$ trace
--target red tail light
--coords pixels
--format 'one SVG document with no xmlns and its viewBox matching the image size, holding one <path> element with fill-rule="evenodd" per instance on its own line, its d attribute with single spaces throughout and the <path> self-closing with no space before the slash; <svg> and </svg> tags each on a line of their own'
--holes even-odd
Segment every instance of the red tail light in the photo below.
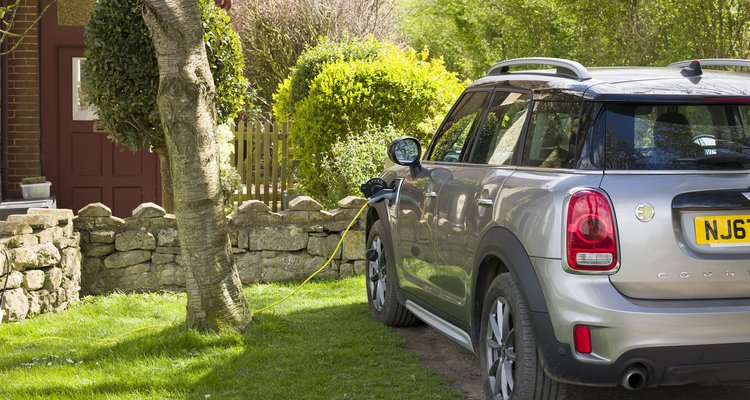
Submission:
<svg viewBox="0 0 750 400">
<path fill-rule="evenodd" d="M 613 269 L 617 263 L 617 246 L 614 219 L 611 205 L 605 195 L 595 190 L 583 190 L 573 194 L 569 202 L 567 219 L 566 242 L 568 265 L 575 270 L 590 271 L 605 271 Z"/>
</svg>

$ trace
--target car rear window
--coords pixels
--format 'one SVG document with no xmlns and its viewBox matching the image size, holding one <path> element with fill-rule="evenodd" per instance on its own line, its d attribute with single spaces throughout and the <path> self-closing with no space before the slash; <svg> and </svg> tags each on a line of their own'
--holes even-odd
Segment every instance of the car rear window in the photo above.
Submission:
<svg viewBox="0 0 750 400">
<path fill-rule="evenodd" d="M 625 104 L 611 103 L 606 106 L 605 168 L 623 170 L 742 170 L 750 168 L 750 133 L 748 127 L 750 120 L 750 105 L 716 104 Z"/>
</svg>

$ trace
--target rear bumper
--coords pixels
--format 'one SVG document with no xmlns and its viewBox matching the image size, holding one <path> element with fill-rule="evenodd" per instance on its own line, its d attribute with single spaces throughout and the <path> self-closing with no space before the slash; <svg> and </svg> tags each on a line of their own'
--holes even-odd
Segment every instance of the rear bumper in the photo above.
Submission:
<svg viewBox="0 0 750 400">
<path fill-rule="evenodd" d="M 569 274 L 563 271 L 559 260 L 532 258 L 532 263 L 541 285 L 549 313 L 532 313 L 534 328 L 545 369 L 551 377 L 563 381 L 582 384 L 608 386 L 617 385 L 624 371 L 631 365 L 640 364 L 647 368 L 647 386 L 682 384 L 696 382 L 717 382 L 750 380 L 750 300 L 654 301 L 643 301 L 626 298 L 615 289 L 606 276 L 586 276 Z M 577 354 L 572 346 L 573 326 L 580 324 L 591 327 L 592 354 Z"/>
<path fill-rule="evenodd" d="M 693 383 L 716 383 L 738 381 L 750 381 L 750 343 L 662 347 L 656 347 L 636 349 L 624 353 L 613 362 L 606 364 L 596 364 L 580 360 L 572 352 L 571 345 L 557 341 L 552 333 L 549 315 L 542 313 L 534 313 L 533 322 L 537 335 L 540 353 L 545 371 L 552 378 L 564 382 L 595 386 L 617 386 L 626 370 L 632 365 L 643 365 L 646 370 L 646 386 L 679 385 Z"/>
</svg>

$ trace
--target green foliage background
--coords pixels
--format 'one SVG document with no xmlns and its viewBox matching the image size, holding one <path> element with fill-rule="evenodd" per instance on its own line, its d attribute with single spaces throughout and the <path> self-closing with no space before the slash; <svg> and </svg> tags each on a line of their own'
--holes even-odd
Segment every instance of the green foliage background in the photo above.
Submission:
<svg viewBox="0 0 750 400">
<path fill-rule="evenodd" d="M 337 42 L 328 38 L 322 39 L 318 45 L 309 49 L 301 54 L 294 67 L 290 72 L 289 77 L 280 84 L 277 93 L 273 96 L 274 102 L 273 110 L 276 116 L 283 121 L 292 119 L 295 104 L 305 98 L 309 93 L 311 83 L 321 72 L 326 65 L 339 61 L 346 61 L 361 60 L 372 61 L 378 57 L 381 47 L 378 41 L 372 37 L 362 39 L 346 38 Z"/>
<path fill-rule="evenodd" d="M 163 131 L 156 103 L 159 78 L 158 65 L 150 34 L 144 23 L 141 12 L 143 0 L 98 0 L 86 30 L 87 46 L 85 52 L 86 62 L 83 67 L 86 99 L 97 107 L 99 120 L 114 142 L 134 151 L 151 146 L 163 148 Z M 218 123 L 226 123 L 235 118 L 245 102 L 247 80 L 243 75 L 244 59 L 239 38 L 232 28 L 228 16 L 210 0 L 199 0 L 208 59 L 216 87 Z"/>
<path fill-rule="evenodd" d="M 591 0 L 587 1 L 569 0 L 405 0 L 401 28 L 408 37 L 408 42 L 416 48 L 428 47 L 433 55 L 444 57 L 447 68 L 458 72 L 463 76 L 475 79 L 483 75 L 492 64 L 504 59 L 532 56 L 542 56 L 570 58 L 590 66 L 619 65 L 664 65 L 676 61 L 695 58 L 721 58 L 725 57 L 748 58 L 750 54 L 750 2 L 743 0 Z"/>
<path fill-rule="evenodd" d="M 404 134 L 389 125 L 384 127 L 370 126 L 359 135 L 349 136 L 335 143 L 331 149 L 330 157 L 322 160 L 321 169 L 327 172 L 321 176 L 324 185 L 328 190 L 323 201 L 332 203 L 351 194 L 361 195 L 359 188 L 361 184 L 382 174 L 387 157 L 387 146 L 394 140 Z"/>
<path fill-rule="evenodd" d="M 352 39 L 337 44 L 324 40 L 316 47 L 303 54 L 289 78 L 280 87 L 275 97 L 277 103 L 274 109 L 279 120 L 293 120 L 291 138 L 300 161 L 296 174 L 304 192 L 328 205 L 334 204 L 342 195 L 358 193 L 351 177 L 361 175 L 363 164 L 341 156 L 341 152 L 348 148 L 360 157 L 374 157 L 372 141 L 357 141 L 360 136 L 380 135 L 385 131 L 414 136 L 425 142 L 464 87 L 454 74 L 447 71 L 440 59 L 430 59 L 426 52 L 418 53 L 411 49 L 403 50 L 392 44 L 378 43 L 374 38 Z M 333 176 L 343 177 L 341 181 L 333 180 Z M 380 159 L 378 166 L 382 170 L 383 163 Z"/>
</svg>

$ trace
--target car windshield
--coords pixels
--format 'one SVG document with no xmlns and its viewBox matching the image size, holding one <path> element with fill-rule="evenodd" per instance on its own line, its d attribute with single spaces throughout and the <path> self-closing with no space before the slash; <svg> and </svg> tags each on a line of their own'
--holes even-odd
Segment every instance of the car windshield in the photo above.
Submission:
<svg viewBox="0 0 750 400">
<path fill-rule="evenodd" d="M 621 170 L 747 170 L 750 166 L 750 104 L 629 104 L 611 103 L 606 106 L 605 168 Z"/>
</svg>

